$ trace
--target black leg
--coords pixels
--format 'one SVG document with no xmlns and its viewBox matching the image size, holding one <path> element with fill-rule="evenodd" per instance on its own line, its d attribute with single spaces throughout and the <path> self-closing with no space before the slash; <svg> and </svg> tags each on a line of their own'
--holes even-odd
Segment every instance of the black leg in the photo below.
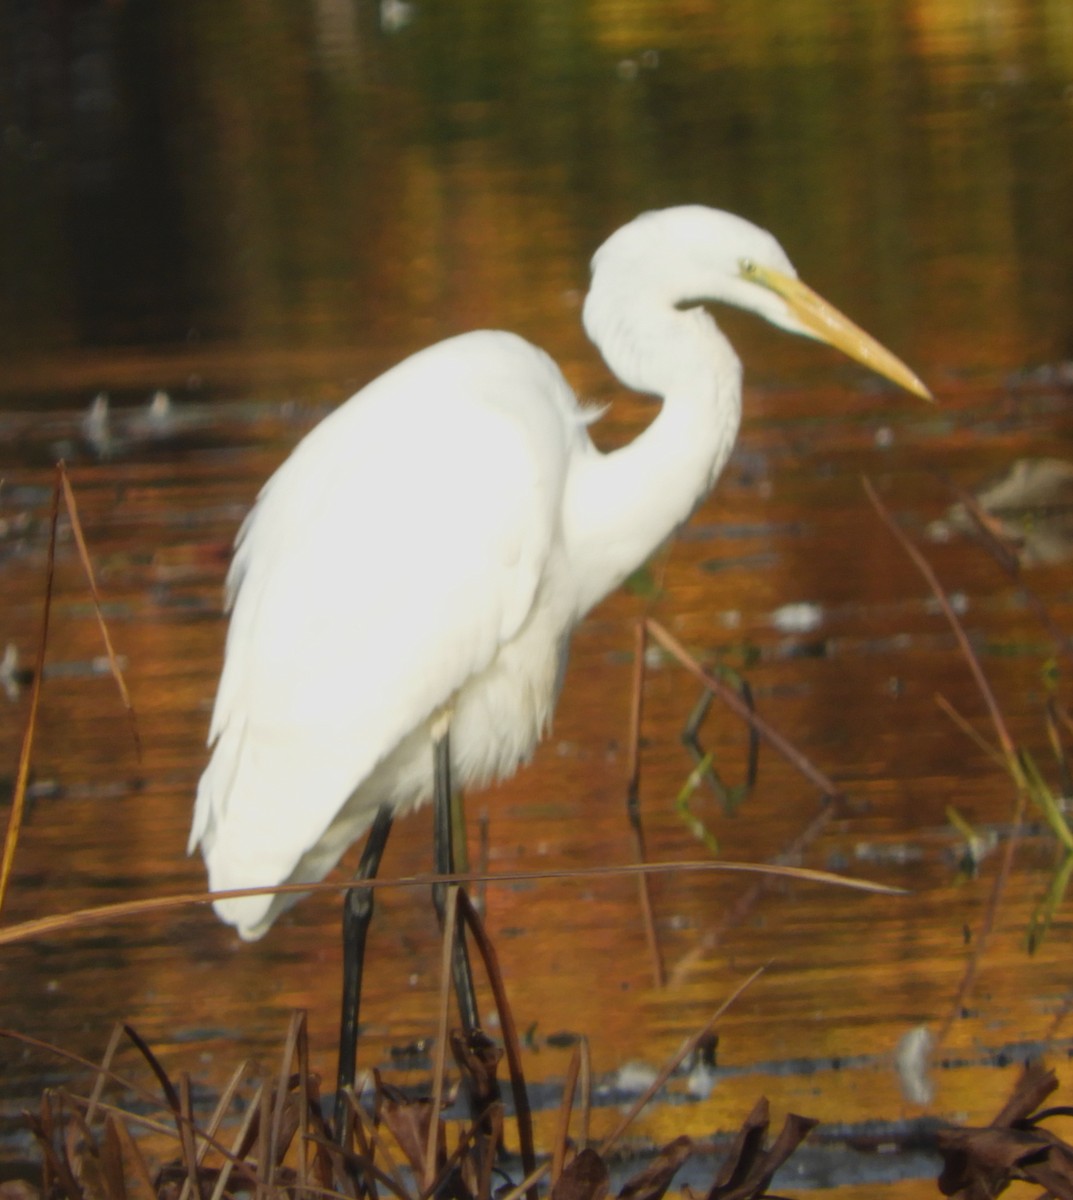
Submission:
<svg viewBox="0 0 1073 1200">
<path fill-rule="evenodd" d="M 451 784 L 449 734 L 446 730 L 434 746 L 434 868 L 438 875 L 452 874 L 455 870 L 455 859 L 451 810 Z M 479 1028 L 479 1017 L 471 968 L 462 923 L 458 924 L 455 935 L 452 974 L 462 1024 L 467 1035 Z M 444 924 L 446 904 L 446 885 L 437 884 L 433 886 L 433 902 L 442 928 Z"/>
<path fill-rule="evenodd" d="M 355 1080 L 358 1020 L 366 939 L 374 908 L 373 888 L 353 888 L 347 892 L 344 900 L 343 923 L 344 949 L 342 1003 L 337 1082 L 334 1115 L 335 1137 L 341 1144 L 346 1126 L 347 1104 L 345 1089 L 353 1086 Z M 385 806 L 379 810 L 368 835 L 355 878 L 359 880 L 375 879 L 394 818 L 391 809 Z"/>
</svg>

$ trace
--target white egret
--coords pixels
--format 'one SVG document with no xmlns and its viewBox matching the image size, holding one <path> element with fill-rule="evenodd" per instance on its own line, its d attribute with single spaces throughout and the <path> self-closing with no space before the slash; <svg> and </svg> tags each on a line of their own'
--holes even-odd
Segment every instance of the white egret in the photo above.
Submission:
<svg viewBox="0 0 1073 1200">
<path fill-rule="evenodd" d="M 712 487 L 733 448 L 741 414 L 741 365 L 703 303 L 724 302 L 756 313 L 782 329 L 829 343 L 920 397 L 928 390 L 906 366 L 799 281 L 788 257 L 770 234 L 729 213 L 691 205 L 646 213 L 615 232 L 595 254 L 583 318 L 587 333 L 624 385 L 663 399 L 654 421 L 631 443 L 607 454 L 596 449 L 587 432 L 600 412 L 582 407 L 552 359 L 510 332 L 480 331 L 451 338 L 415 354 L 367 385 L 309 433 L 264 487 L 240 532 L 227 586 L 231 621 L 210 735 L 212 755 L 199 786 L 189 848 L 202 848 L 213 890 L 320 881 L 381 813 L 407 812 L 431 798 L 434 780 L 434 745 L 450 727 L 449 763 L 456 783 L 473 787 L 510 775 L 529 757 L 552 715 L 571 632 L 585 613 L 646 559 Z M 219 901 L 215 911 L 246 939 L 260 938 L 295 897 L 260 895 Z"/>
</svg>

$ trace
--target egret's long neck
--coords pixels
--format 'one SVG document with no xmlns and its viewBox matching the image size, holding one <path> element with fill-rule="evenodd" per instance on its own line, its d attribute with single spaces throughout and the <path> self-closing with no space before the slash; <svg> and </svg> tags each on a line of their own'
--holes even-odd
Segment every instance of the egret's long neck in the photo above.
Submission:
<svg viewBox="0 0 1073 1200">
<path fill-rule="evenodd" d="M 670 307 L 646 313 L 627 323 L 618 312 L 612 325 L 602 325 L 600 311 L 586 306 L 586 327 L 615 374 L 632 388 L 662 396 L 662 407 L 653 422 L 631 443 L 606 455 L 596 450 L 575 460 L 568 482 L 564 518 L 564 535 L 579 581 L 578 612 L 583 613 L 624 580 L 686 518 L 715 482 L 733 447 L 741 416 L 741 365 L 729 343 L 703 309 L 680 311 Z"/>
</svg>

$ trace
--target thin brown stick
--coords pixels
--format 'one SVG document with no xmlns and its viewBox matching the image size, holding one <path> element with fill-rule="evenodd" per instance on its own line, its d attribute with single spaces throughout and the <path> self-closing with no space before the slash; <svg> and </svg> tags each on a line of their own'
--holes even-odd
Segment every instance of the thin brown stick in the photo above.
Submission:
<svg viewBox="0 0 1073 1200">
<path fill-rule="evenodd" d="M 118 1074 L 113 1070 L 51 1043 L 16 1030 L 0 1029 L 0 1037 L 51 1055 L 100 1075 L 106 1076 L 110 1081 L 136 1096 L 153 1108 L 159 1108 L 160 1095 Z M 175 1133 L 171 1127 L 160 1122 L 122 1109 L 100 1100 L 99 1096 L 83 1097 L 66 1091 L 66 1097 L 88 1109 L 93 1104 L 96 1111 L 120 1116 L 154 1132 L 174 1137 Z M 244 1164 L 223 1146 L 203 1133 L 199 1134 L 232 1165 L 241 1169 Z M 169 1081 L 168 1086 L 176 1102 L 174 1106 L 165 1094 L 173 1118 L 179 1113 L 178 1097 Z M 160 1068 L 151 1066 L 154 1061 L 150 1053 L 149 1063 L 155 1075 Z M 123 1025 L 122 1030 L 129 1035 L 131 1031 L 129 1026 Z M 138 1037 L 138 1042 L 144 1047 L 144 1042 Z"/>
<path fill-rule="evenodd" d="M 196 1128 L 193 1115 L 189 1075 L 185 1071 L 180 1074 L 179 1083 L 179 1110 L 175 1113 L 176 1125 L 180 1143 L 182 1161 L 186 1171 L 186 1179 L 191 1194 L 200 1199 L 200 1192 L 198 1176 L 198 1158 L 195 1134 Z"/>
<path fill-rule="evenodd" d="M 256 1200 L 269 1200 L 269 1188 L 274 1174 L 269 1148 L 271 1112 L 270 1106 L 271 1100 L 269 1088 L 264 1088 L 260 1094 L 260 1103 L 258 1107 L 257 1142 L 257 1168 L 254 1195 Z"/>
<path fill-rule="evenodd" d="M 505 1053 L 507 1059 L 523 1170 L 530 1172 L 535 1164 L 535 1150 L 532 1117 L 523 1070 L 520 1041 L 504 983 L 497 953 L 494 945 L 464 888 L 458 890 L 458 906 L 484 964 L 486 976 L 493 993 Z M 529 1192 L 529 1200 L 539 1200 L 534 1186 Z"/>
<path fill-rule="evenodd" d="M 950 625 L 988 709 L 1010 773 L 1017 789 L 1011 834 L 1005 846 L 979 927 L 957 991 L 935 1038 L 933 1050 L 941 1046 L 970 995 L 995 922 L 1002 897 L 1009 879 L 1020 838 L 1028 795 L 1027 784 L 1015 747 L 995 698 L 963 627 L 928 561 L 900 528 L 866 476 L 862 480 L 865 491 L 881 519 L 928 583 Z"/>
<path fill-rule="evenodd" d="M 124 1027 L 122 1022 L 116 1022 L 100 1064 L 90 1097 L 85 1116 L 87 1124 L 91 1124 L 95 1118 L 97 1105 L 110 1072 L 112 1062 L 124 1035 Z"/>
<path fill-rule="evenodd" d="M 563 1083 L 563 1090 L 553 1143 L 549 1185 L 554 1189 L 562 1172 L 565 1163 L 575 1092 L 581 1068 L 581 1041 L 575 1044 Z"/>
<path fill-rule="evenodd" d="M 810 868 L 748 863 L 727 860 L 683 861 L 677 861 L 488 873 L 426 874 L 370 880 L 349 880 L 208 892 L 183 893 L 83 908 L 67 913 L 36 918 L 0 929 L 0 945 L 66 932 L 108 921 L 125 919 L 192 905 L 207 905 L 218 899 L 264 894 L 335 892 L 361 887 L 396 888 L 428 887 L 432 884 L 463 884 L 485 880 L 489 885 L 534 881 L 606 878 L 632 874 L 669 872 L 682 873 L 709 872 L 771 875 L 806 882 L 841 887 L 870 894 L 905 895 L 906 889 Z"/>
<path fill-rule="evenodd" d="M 683 668 L 709 690 L 720 698 L 726 706 L 747 723 L 766 741 L 826 796 L 838 797 L 841 793 L 832 780 L 820 771 L 778 731 L 749 707 L 734 690 L 705 670 L 677 639 L 655 620 L 647 619 L 645 623 L 648 634 L 681 664 Z"/>
<path fill-rule="evenodd" d="M 280 1144 L 282 1136 L 283 1121 L 289 1092 L 288 1086 L 305 1018 L 304 1012 L 294 1011 L 291 1016 L 281 1056 L 272 1111 L 271 1130 L 269 1151 L 273 1172 L 277 1163 L 282 1161 L 284 1151 Z"/>
<path fill-rule="evenodd" d="M 441 952 L 441 982 L 438 1006 L 438 1018 L 436 1040 L 436 1052 L 433 1075 L 433 1090 L 428 1135 L 425 1154 L 424 1175 L 421 1184 L 423 1191 L 429 1191 L 437 1175 L 436 1153 L 446 1069 L 448 1014 L 450 1000 L 454 946 L 458 926 L 457 915 L 460 888 L 455 885 L 447 888 Z"/>
<path fill-rule="evenodd" d="M 582 1036 L 580 1045 L 582 1049 L 580 1084 L 581 1088 L 581 1111 L 580 1115 L 578 1144 L 583 1148 L 587 1148 L 590 1143 L 590 1137 L 592 1106 L 592 1071 L 591 1048 L 587 1037 Z"/>
<path fill-rule="evenodd" d="M 967 737 L 997 765 L 1001 768 L 1005 768 L 1007 764 L 1001 753 L 981 736 L 941 693 L 936 693 L 935 700 L 938 707 L 944 712 L 963 734 Z"/>
<path fill-rule="evenodd" d="M 932 591 L 950 626 L 988 709 L 999 740 L 1008 762 L 1016 762 L 1016 751 L 997 702 L 964 629 L 932 567 L 924 556 L 901 529 L 867 477 L 862 477 L 863 487 L 880 518 L 925 579 Z"/>
<path fill-rule="evenodd" d="M 53 587 L 56 539 L 60 489 L 57 481 L 52 497 L 43 608 L 36 660 L 27 719 L 22 742 L 2 858 L 0 862 L 0 911 L 2 911 L 9 884 L 24 813 L 31 757 L 43 679 Z"/>
<path fill-rule="evenodd" d="M 666 1063 L 649 1086 L 637 1099 L 613 1130 L 602 1142 L 598 1153 L 605 1158 L 652 1098 L 664 1085 L 681 1063 L 694 1052 L 701 1041 L 710 1035 L 717 1022 L 745 991 L 750 987 L 766 968 L 760 967 L 755 970 L 733 990 L 703 1027 L 694 1033 Z"/>
<path fill-rule="evenodd" d="M 249 1059 L 239 1063 L 219 1096 L 208 1125 L 198 1153 L 199 1166 L 203 1163 L 221 1127 L 239 1086 L 249 1069 Z"/>
<path fill-rule="evenodd" d="M 703 934 L 695 945 L 678 960 L 671 974 L 672 986 L 681 983 L 695 968 L 699 962 L 712 954 L 728 931 L 743 922 L 771 883 L 772 879 L 762 878 L 751 884 L 726 910 L 720 920 Z M 779 854 L 780 858 L 793 857 L 803 852 L 821 833 L 840 810 L 839 804 L 834 800 L 828 800 L 803 830 Z"/>
<path fill-rule="evenodd" d="M 627 806 L 635 859 L 639 863 L 647 862 L 646 850 L 640 809 L 641 735 L 645 671 L 646 631 L 645 621 L 640 620 L 635 627 L 628 755 L 629 776 L 627 786 Z M 652 969 L 654 987 L 661 988 L 665 982 L 664 964 L 656 930 L 648 878 L 645 873 L 638 876 L 638 889 L 643 929 Z"/>
<path fill-rule="evenodd" d="M 127 712 L 138 762 L 142 759 L 141 744 L 134 707 L 105 621 L 94 571 L 83 533 L 73 489 L 70 483 L 65 462 L 60 459 L 57 469 L 74 538 L 88 583 L 95 611 L 112 674 Z"/>
</svg>

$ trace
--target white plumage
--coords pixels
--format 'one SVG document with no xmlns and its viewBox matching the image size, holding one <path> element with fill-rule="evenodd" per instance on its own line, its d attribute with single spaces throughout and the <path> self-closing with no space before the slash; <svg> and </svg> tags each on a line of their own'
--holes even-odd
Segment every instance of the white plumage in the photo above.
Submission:
<svg viewBox="0 0 1073 1200">
<path fill-rule="evenodd" d="M 788 259 L 771 236 L 731 214 L 693 206 L 646 214 L 615 233 L 595 255 L 585 327 L 616 375 L 631 387 L 662 396 L 663 406 L 645 433 L 610 455 L 597 451 L 586 430 L 596 414 L 582 408 L 551 358 L 513 334 L 483 331 L 449 339 L 412 356 L 365 387 L 311 432 L 267 483 L 240 532 L 228 583 L 231 623 L 210 735 L 212 756 L 200 782 L 189 846 L 204 852 L 212 890 L 319 881 L 386 803 L 404 812 L 432 795 L 432 722 L 449 716 L 453 778 L 468 787 L 509 775 L 529 756 L 551 717 L 570 633 L 580 618 L 653 551 L 714 483 L 732 447 L 740 420 L 741 364 L 700 302 L 720 300 L 753 310 L 784 328 L 831 342 L 912 390 L 927 394 L 911 372 L 797 281 Z M 260 937 L 294 897 L 256 896 L 217 902 L 217 913 L 247 938 Z"/>
</svg>

